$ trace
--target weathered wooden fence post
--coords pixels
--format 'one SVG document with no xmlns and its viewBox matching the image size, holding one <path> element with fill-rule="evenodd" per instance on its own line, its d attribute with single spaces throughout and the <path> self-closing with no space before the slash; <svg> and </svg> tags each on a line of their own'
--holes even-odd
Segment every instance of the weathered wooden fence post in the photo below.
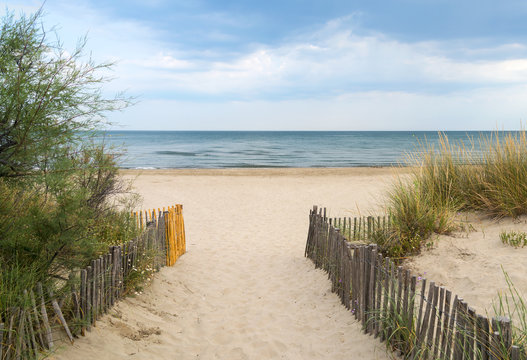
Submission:
<svg viewBox="0 0 527 360">
<path fill-rule="evenodd" d="M 305 256 L 311 259 L 317 267 L 325 270 L 332 285 L 332 290 L 361 323 L 365 332 L 370 333 L 382 341 L 388 340 L 399 345 L 398 349 L 408 359 L 475 359 L 490 360 L 506 358 L 511 359 L 523 359 L 525 350 L 512 344 L 512 333 L 510 320 L 506 318 L 493 318 L 492 327 L 486 318 L 478 314 L 462 299 L 443 287 L 436 286 L 434 282 L 418 278 L 400 266 L 396 267 L 391 259 L 383 257 L 375 245 L 359 244 L 350 244 L 351 240 L 357 241 L 368 240 L 379 231 L 389 231 L 392 222 L 391 217 L 357 217 L 349 221 L 345 218 L 327 218 L 327 210 L 314 206 L 309 215 L 309 225 L 305 251 Z M 401 327 L 408 329 L 410 337 L 406 338 L 400 333 Z M 402 322 L 401 324 L 393 323 L 394 318 Z M 421 290 L 417 291 L 419 280 Z"/>
</svg>

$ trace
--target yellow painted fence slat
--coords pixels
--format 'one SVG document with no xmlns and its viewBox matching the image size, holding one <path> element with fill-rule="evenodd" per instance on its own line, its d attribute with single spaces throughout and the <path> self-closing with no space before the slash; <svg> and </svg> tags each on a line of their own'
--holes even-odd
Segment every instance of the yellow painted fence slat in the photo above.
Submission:
<svg viewBox="0 0 527 360">
<path fill-rule="evenodd" d="M 178 258 L 186 252 L 186 244 L 183 214 L 183 207 L 180 203 L 173 206 L 169 206 L 166 211 L 164 206 L 163 210 L 157 209 L 158 217 L 156 217 L 156 210 L 147 210 L 130 213 L 137 223 L 140 229 L 146 228 L 146 222 L 151 221 L 159 221 L 159 217 L 163 216 L 165 225 L 166 247 L 166 265 L 170 266 L 174 265 Z"/>
</svg>

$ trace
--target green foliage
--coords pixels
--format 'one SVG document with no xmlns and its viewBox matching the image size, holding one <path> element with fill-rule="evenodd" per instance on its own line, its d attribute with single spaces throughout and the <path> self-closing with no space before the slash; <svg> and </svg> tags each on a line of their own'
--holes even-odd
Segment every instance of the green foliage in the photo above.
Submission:
<svg viewBox="0 0 527 360">
<path fill-rule="evenodd" d="M 98 128 L 102 124 L 104 112 L 119 109 L 128 105 L 129 101 L 121 96 L 111 99 L 105 98 L 102 94 L 101 85 L 108 80 L 99 74 L 110 69 L 111 63 L 97 64 L 83 56 L 84 38 L 72 52 L 65 51 L 59 41 L 50 42 L 40 22 L 41 10 L 32 16 L 16 18 L 10 13 L 2 21 L 0 36 L 0 125 L 0 177 L 15 177 L 53 169 L 54 165 L 65 156 L 75 153 L 90 133 L 81 133 Z"/>
<path fill-rule="evenodd" d="M 455 145 L 449 145 L 447 135 L 441 135 L 440 147 L 437 151 L 431 146 L 423 146 L 419 154 L 410 159 L 410 163 L 419 165 L 418 170 L 413 174 L 425 187 L 430 194 L 432 203 L 451 203 L 454 208 L 462 210 L 471 210 L 482 211 L 494 217 L 500 217 L 509 216 L 514 217 L 527 213 L 527 133 L 522 130 L 517 132 L 502 133 L 496 132 L 489 136 L 481 135 L 478 141 L 481 152 L 474 151 L 474 145 L 469 151 L 462 142 Z"/>
<path fill-rule="evenodd" d="M 153 250 L 146 250 L 138 256 L 136 264 L 125 279 L 125 288 L 127 292 L 135 294 L 144 290 L 144 286 L 150 282 L 154 273 L 158 270 L 151 264 L 154 264 L 154 259 L 160 255 L 159 253 Z"/>
<path fill-rule="evenodd" d="M 29 299 L 24 296 L 24 291 L 32 288 L 39 278 L 38 272 L 31 266 L 16 264 L 0 264 L 0 309 L 3 311 L 15 307 L 25 306 L 29 305 Z"/>
<path fill-rule="evenodd" d="M 85 40 L 81 40 L 77 48 L 70 52 L 63 49 L 60 41 L 50 42 L 40 21 L 41 11 L 33 15 L 16 17 L 10 13 L 2 20 L 0 35 L 0 147 L 0 276 L 1 312 L 18 298 L 22 298 L 21 290 L 32 288 L 37 281 L 50 285 L 65 286 L 66 282 L 52 280 L 63 279 L 72 270 L 86 266 L 87 262 L 107 250 L 107 245 L 120 243 L 136 235 L 139 231 L 129 215 L 129 185 L 120 180 L 116 163 L 117 155 L 100 142 L 95 141 L 96 130 L 103 128 L 105 112 L 124 108 L 131 102 L 120 95 L 110 99 L 103 96 L 102 86 L 108 79 L 101 75 L 111 69 L 111 64 L 97 64 L 83 55 Z"/>
<path fill-rule="evenodd" d="M 482 166 L 475 167 L 474 178 L 478 185 L 473 186 L 470 207 L 474 209 L 488 212 L 492 215 L 498 217 L 510 216 L 515 217 L 527 213 L 527 135 L 524 130 L 516 134 L 506 134 L 501 140 L 497 133 L 495 136 L 481 139 L 482 146 L 488 150 L 484 153 Z"/>
<path fill-rule="evenodd" d="M 509 245 L 515 247 L 515 248 L 527 246 L 527 234 L 523 232 L 518 232 L 512 231 L 508 232 L 504 231 L 500 233 L 500 238 L 503 244 Z"/>
<path fill-rule="evenodd" d="M 39 194 L 16 189 L 12 186 L 7 187 L 4 182 L 0 181 L 0 249 L 0 259 L 5 268 L 2 272 L 11 267 L 26 269 L 29 273 L 22 271 L 21 284 L 30 272 L 33 285 L 38 281 L 49 283 L 52 278 L 59 279 L 72 270 L 86 266 L 88 261 L 107 251 L 108 245 L 121 243 L 136 235 L 139 230 L 127 212 L 109 208 L 103 211 L 86 206 L 88 196 L 83 192 L 72 191 L 59 197 L 50 200 Z M 14 287 L 11 291 L 19 294 L 19 288 Z"/>
</svg>

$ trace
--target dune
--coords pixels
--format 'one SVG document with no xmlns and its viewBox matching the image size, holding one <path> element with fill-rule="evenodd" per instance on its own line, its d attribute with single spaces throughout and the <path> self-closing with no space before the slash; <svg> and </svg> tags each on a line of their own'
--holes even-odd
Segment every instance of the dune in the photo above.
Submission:
<svg viewBox="0 0 527 360">
<path fill-rule="evenodd" d="M 499 220 L 491 219 L 480 214 L 461 214 L 466 229 L 447 236 L 445 235 L 432 237 L 429 241 L 429 249 L 424 251 L 418 256 L 413 257 L 404 264 L 415 273 L 434 281 L 439 285 L 444 286 L 463 299 L 480 314 L 494 316 L 494 306 L 498 301 L 498 294 L 507 295 L 509 291 L 505 276 L 505 272 L 509 275 L 515 287 L 520 293 L 527 294 L 527 283 L 524 278 L 527 271 L 527 263 L 524 259 L 527 255 L 527 248 L 517 248 L 501 243 L 500 236 L 501 231 L 515 231 L 523 232 L 527 231 L 527 217 L 521 217 L 517 219 L 508 218 Z"/>
<path fill-rule="evenodd" d="M 309 210 L 314 204 L 327 207 L 330 215 L 356 216 L 380 211 L 380 195 L 392 179 L 392 170 L 385 168 L 354 168 L 350 169 L 259 169 L 122 171 L 126 178 L 135 179 L 134 186 L 144 199 L 143 209 L 178 203 L 183 203 L 187 237 L 187 253 L 172 267 L 164 267 L 145 290 L 118 303 L 86 337 L 79 338 L 74 345 L 65 344 L 51 358 L 58 359 L 320 359 L 350 358 L 357 359 L 386 359 L 391 357 L 379 341 L 361 331 L 360 325 L 332 293 L 326 275 L 303 256 L 307 232 Z"/>
</svg>

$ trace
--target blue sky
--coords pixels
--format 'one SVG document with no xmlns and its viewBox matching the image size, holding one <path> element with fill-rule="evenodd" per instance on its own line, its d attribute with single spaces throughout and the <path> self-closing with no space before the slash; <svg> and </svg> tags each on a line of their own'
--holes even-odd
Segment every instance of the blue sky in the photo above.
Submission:
<svg viewBox="0 0 527 360">
<path fill-rule="evenodd" d="M 115 80 L 107 86 L 106 92 L 125 90 L 140 100 L 138 104 L 108 118 L 117 129 L 216 130 L 471 130 L 518 129 L 527 117 L 527 2 L 513 0 L 491 1 L 408 0 L 388 1 L 367 0 L 327 1 L 276 0 L 258 1 L 225 0 L 221 1 L 182 0 L 74 1 L 48 0 L 44 6 L 46 27 L 57 25 L 57 32 L 67 48 L 72 49 L 80 36 L 88 34 L 88 48 L 97 61 L 117 61 L 113 74 Z M 6 6 L 12 11 L 30 13 L 41 7 L 42 1 L 7 1 Z"/>
</svg>

